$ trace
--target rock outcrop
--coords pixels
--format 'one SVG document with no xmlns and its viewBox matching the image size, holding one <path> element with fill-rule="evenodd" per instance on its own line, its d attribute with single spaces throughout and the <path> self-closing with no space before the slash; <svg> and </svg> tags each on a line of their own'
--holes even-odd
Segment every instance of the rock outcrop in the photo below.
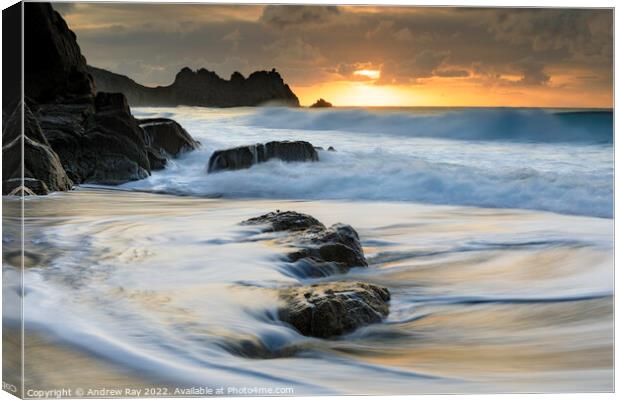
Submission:
<svg viewBox="0 0 620 400">
<path fill-rule="evenodd" d="M 363 282 L 331 282 L 281 289 L 280 293 L 281 304 L 278 310 L 278 318 L 293 327 L 304 335 L 325 338 L 341 335 L 366 325 L 379 322 L 389 314 L 390 293 L 386 288 Z M 295 247 L 296 251 L 286 256 L 285 261 L 303 261 L 309 268 L 300 275 L 298 270 L 296 276 L 303 278 L 327 276 L 335 272 L 346 272 L 350 267 L 367 266 L 358 234 L 352 227 L 342 224 L 335 224 L 328 228 L 312 216 L 292 211 L 277 211 L 246 220 L 242 224 L 260 227 L 262 232 L 273 232 L 277 242 Z"/>
<path fill-rule="evenodd" d="M 309 107 L 314 108 L 329 108 L 333 106 L 332 103 L 331 103 L 327 101 L 322 98 L 321 98 Z"/>
<path fill-rule="evenodd" d="M 139 126 L 136 120 L 131 114 L 123 94 L 99 93 L 94 97 L 88 98 L 83 102 L 56 102 L 37 105 L 36 110 L 43 131 L 51 146 L 59 156 L 66 171 L 75 183 L 117 184 L 148 177 L 151 170 L 143 131 Z"/>
<path fill-rule="evenodd" d="M 366 325 L 379 322 L 388 315 L 389 311 L 388 303 L 390 299 L 389 291 L 385 288 L 362 282 L 338 282 L 285 289 L 280 294 L 283 304 L 278 311 L 278 317 L 283 321 L 291 325 L 304 335 L 325 338 L 344 334 Z"/>
<path fill-rule="evenodd" d="M 152 169 L 164 168 L 166 158 L 197 147 L 197 143 L 177 124 L 170 120 L 153 122 L 154 128 L 143 129 L 132 115 L 125 96 L 120 93 L 95 92 L 92 78 L 73 33 L 59 14 L 47 3 L 29 3 L 24 4 L 25 10 L 25 58 L 24 75 L 26 100 L 28 104 L 25 108 L 25 176 L 42 182 L 49 191 L 68 190 L 74 184 L 86 183 L 117 184 L 148 177 Z M 14 169 L 20 162 L 13 139 L 21 135 L 19 126 L 22 121 L 9 121 L 3 135 L 5 160 L 3 180 L 11 179 L 21 175 L 16 173 Z M 43 187 L 30 181 L 23 186 L 30 185 L 34 193 L 44 193 Z M 18 100 L 14 103 L 21 111 L 22 101 Z M 11 112 L 3 109 L 3 116 Z"/>
<path fill-rule="evenodd" d="M 321 229 L 325 229 L 325 226 L 315 218 L 309 215 L 291 211 L 285 211 L 283 212 L 277 211 L 249 219 L 242 223 L 246 225 L 262 225 L 265 232 L 271 232 L 288 231 L 292 232 L 304 230 L 313 227 L 317 227 Z"/>
<path fill-rule="evenodd" d="M 164 118 L 154 118 L 150 119 L 144 119 L 138 120 L 139 126 L 144 130 L 146 143 L 149 147 L 158 152 L 165 157 L 176 157 L 184 153 L 198 148 L 199 145 L 183 127 L 173 120 Z"/>
<path fill-rule="evenodd" d="M 236 147 L 236 148 L 215 151 L 210 158 L 207 169 L 209 173 L 225 170 L 235 170 L 249 168 L 253 165 L 267 161 L 271 159 L 279 159 L 286 162 L 319 161 L 318 153 L 312 144 L 304 141 L 273 141 L 265 144 L 260 144 Z"/>
<path fill-rule="evenodd" d="M 14 190 L 23 185 L 34 194 L 46 194 L 50 191 L 58 191 L 69 190 L 74 185 L 66 173 L 57 154 L 51 149 L 50 145 L 42 133 L 38 123 L 27 106 L 24 106 L 24 137 L 21 136 L 21 107 L 18 106 L 7 122 L 3 135 L 3 194 L 22 194 Z M 25 180 L 21 183 L 22 171 L 22 166 Z M 23 164 L 22 161 L 22 140 L 23 142 Z"/>
<path fill-rule="evenodd" d="M 318 277 L 327 276 L 337 273 L 345 273 L 352 267 L 368 267 L 358 234 L 351 226 L 343 224 L 335 224 L 327 228 L 312 216 L 290 211 L 281 212 L 277 211 L 244 221 L 244 225 L 262 225 L 265 231 L 287 231 L 291 234 L 278 240 L 297 249 L 286 256 L 286 260 L 294 264 L 294 274 L 306 277 Z"/>
<path fill-rule="evenodd" d="M 221 79 L 216 73 L 203 68 L 195 71 L 185 67 L 177 74 L 173 83 L 169 86 L 147 87 L 139 84 L 125 76 L 91 66 L 88 68 L 94 79 L 97 89 L 101 91 L 118 92 L 125 94 L 131 106 L 176 106 L 180 105 L 214 107 L 227 107 L 273 105 L 279 105 L 299 107 L 299 100 L 275 69 L 268 71 L 258 71 L 251 74 L 246 78 L 238 72 L 233 73 L 230 80 Z"/>
<path fill-rule="evenodd" d="M 94 94 L 94 87 L 92 79 L 88 72 L 86 61 L 82 55 L 75 36 L 59 13 L 55 12 L 49 3 L 26 3 L 24 17 L 24 82 L 26 95 L 31 99 L 39 103 L 53 101 L 60 97 L 85 96 Z"/>
<path fill-rule="evenodd" d="M 19 196 L 40 195 L 45 195 L 49 194 L 49 190 L 46 184 L 38 179 L 30 178 L 24 178 L 23 180 L 20 178 L 10 178 L 10 179 L 3 181 L 3 195 L 15 195 Z"/>
<path fill-rule="evenodd" d="M 328 228 L 312 227 L 293 238 L 300 250 L 289 254 L 288 259 L 292 262 L 297 262 L 309 276 L 320 276 L 346 272 L 353 267 L 364 267 L 368 265 L 363 253 L 362 247 L 357 233 L 350 225 L 336 224 Z"/>
</svg>

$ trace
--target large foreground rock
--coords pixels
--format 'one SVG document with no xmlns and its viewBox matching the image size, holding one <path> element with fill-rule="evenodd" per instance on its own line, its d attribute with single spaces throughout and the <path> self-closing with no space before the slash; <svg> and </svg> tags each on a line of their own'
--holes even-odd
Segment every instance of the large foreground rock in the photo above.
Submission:
<svg viewBox="0 0 620 400">
<path fill-rule="evenodd" d="M 24 104 L 24 135 L 22 140 L 21 132 L 21 104 L 19 104 L 7 122 L 3 135 L 3 194 L 22 194 L 18 189 L 22 185 L 34 194 L 46 194 L 50 191 L 60 191 L 72 189 L 73 183 L 66 173 L 57 154 L 52 149 L 44 136 L 38 123 L 28 107 Z M 25 180 L 21 182 L 22 172 L 22 166 Z M 22 142 L 23 140 L 23 164 L 22 161 Z M 27 192 L 23 187 L 23 192 Z"/>
<path fill-rule="evenodd" d="M 284 289 L 280 290 L 281 306 L 278 310 L 279 319 L 289 324 L 304 335 L 325 338 L 344 334 L 365 325 L 379 322 L 389 314 L 390 292 L 385 288 L 362 282 L 332 282 Z M 262 232 L 272 232 L 278 242 L 295 247 L 296 251 L 287 255 L 286 260 L 305 267 L 300 272 L 298 267 L 296 275 L 319 277 L 338 272 L 345 272 L 352 267 L 368 265 L 357 232 L 349 225 L 335 224 L 328 228 L 312 216 L 292 211 L 281 212 L 277 211 L 246 220 L 242 224 L 260 227 Z"/>
<path fill-rule="evenodd" d="M 63 191 L 72 189 L 72 182 L 68 177 L 60 162 L 57 155 L 47 146 L 33 140 L 26 136 L 24 139 L 24 177 L 36 179 L 44 183 L 47 191 Z M 22 145 L 20 139 L 15 139 L 14 141 L 3 147 L 3 181 L 15 178 L 19 178 L 19 172 L 21 169 L 21 153 Z M 3 189 L 4 194 L 8 194 Z M 6 173 L 4 168 L 7 168 Z"/>
<path fill-rule="evenodd" d="M 271 159 L 279 159 L 287 162 L 314 161 L 319 161 L 318 153 L 313 145 L 308 142 L 302 141 L 273 141 L 265 144 L 260 144 L 244 146 L 214 152 L 209 161 L 208 168 L 208 172 L 215 172 L 223 170 L 235 170 L 249 168 L 253 165 L 258 163 L 265 162 Z"/>
<path fill-rule="evenodd" d="M 40 195 L 45 195 L 49 194 L 49 190 L 44 182 L 33 178 L 24 178 L 23 180 L 20 178 L 11 178 L 2 182 L 3 195 L 15 195 L 19 196 Z"/>
<path fill-rule="evenodd" d="M 379 322 L 388 315 L 389 311 L 388 303 L 390 299 L 389 291 L 385 288 L 363 282 L 339 282 L 286 289 L 281 292 L 282 305 L 278 312 L 278 317 L 283 321 L 291 325 L 304 335 L 325 338 L 344 334 L 366 325 Z"/>
<path fill-rule="evenodd" d="M 165 118 L 138 119 L 139 126 L 144 130 L 146 144 L 154 150 L 162 154 L 162 156 L 175 157 L 192 150 L 196 149 L 200 146 L 183 127 L 173 120 Z"/>
<path fill-rule="evenodd" d="M 29 170 L 33 178 L 45 183 L 49 191 L 64 190 L 71 187 L 58 171 L 64 170 L 72 183 L 119 184 L 148 177 L 153 169 L 164 168 L 167 158 L 194 148 L 195 142 L 183 129 L 171 120 L 153 122 L 154 128 L 143 129 L 132 115 L 126 97 L 121 93 L 95 92 L 94 84 L 73 32 L 69 28 L 61 16 L 47 3 L 26 2 L 24 6 L 24 24 L 25 38 L 24 51 L 25 63 L 24 68 L 25 96 L 32 113 L 26 114 L 26 119 L 33 119 L 41 127 L 37 134 L 34 130 L 27 135 L 30 139 L 26 144 L 26 163 L 31 157 Z M 21 134 L 20 130 L 11 128 L 4 136 L 4 146 L 13 143 L 10 139 Z M 17 162 L 12 148 L 8 148 L 10 162 Z M 10 114 L 12 110 L 3 109 L 3 116 Z M 22 103 L 20 99 L 2 104 Z M 62 168 L 56 168 L 59 160 Z"/>
<path fill-rule="evenodd" d="M 52 9 L 50 3 L 33 3 L 27 2 L 24 6 L 24 56 L 25 92 L 29 98 L 37 102 L 46 102 L 53 101 L 60 97 L 90 95 L 94 95 L 94 84 L 91 76 L 88 71 L 86 62 L 76 41 L 76 36 L 68 27 L 61 15 Z"/>
<path fill-rule="evenodd" d="M 288 259 L 292 262 L 296 262 L 310 276 L 322 276 L 334 273 L 344 273 L 354 267 L 368 267 L 357 232 L 351 226 L 343 224 L 335 224 L 327 228 L 312 227 L 299 233 L 291 238 L 301 250 L 288 254 Z"/>
<path fill-rule="evenodd" d="M 312 227 L 326 228 L 323 224 L 313 217 L 309 215 L 291 211 L 279 212 L 281 211 L 277 211 L 243 221 L 245 225 L 264 225 L 266 231 L 292 231 L 290 232 L 303 230 Z"/>
<path fill-rule="evenodd" d="M 131 114 L 125 98 L 122 94 L 98 93 L 96 97 L 79 102 L 74 99 L 71 103 L 59 102 L 38 105 L 37 113 L 44 133 L 53 149 L 57 152 L 68 174 L 75 183 L 117 184 L 149 177 L 151 169 L 143 131 L 139 126 L 137 121 Z"/>
<path fill-rule="evenodd" d="M 247 225 L 262 225 L 265 231 L 289 231 L 289 235 L 279 238 L 280 241 L 297 249 L 286 256 L 287 261 L 295 263 L 295 273 L 307 277 L 317 277 L 326 276 L 336 273 L 345 273 L 352 267 L 368 267 L 358 233 L 350 226 L 343 224 L 335 224 L 327 228 L 316 219 L 308 215 L 291 211 L 280 212 L 276 211 L 243 222 Z"/>
</svg>

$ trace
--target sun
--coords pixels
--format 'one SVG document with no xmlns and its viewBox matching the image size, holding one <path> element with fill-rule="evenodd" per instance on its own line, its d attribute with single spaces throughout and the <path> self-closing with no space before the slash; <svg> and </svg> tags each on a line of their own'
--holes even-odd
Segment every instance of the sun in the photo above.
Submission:
<svg viewBox="0 0 620 400">
<path fill-rule="evenodd" d="M 402 87 L 391 85 L 377 85 L 372 81 L 341 81 L 337 82 L 328 82 L 322 85 L 302 87 L 294 87 L 293 89 L 300 99 L 301 104 L 310 105 L 320 98 L 324 98 L 336 106 L 387 106 L 392 107 L 396 106 L 425 104 L 424 99 L 417 94 Z"/>
<path fill-rule="evenodd" d="M 381 70 L 374 70 L 365 69 L 361 70 L 357 70 L 353 72 L 353 75 L 364 77 L 375 80 L 380 78 L 381 74 Z"/>
</svg>

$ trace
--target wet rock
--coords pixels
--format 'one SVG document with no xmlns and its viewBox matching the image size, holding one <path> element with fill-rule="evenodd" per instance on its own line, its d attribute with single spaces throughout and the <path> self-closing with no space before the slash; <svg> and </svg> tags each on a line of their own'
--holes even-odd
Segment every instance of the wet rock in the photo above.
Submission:
<svg viewBox="0 0 620 400">
<path fill-rule="evenodd" d="M 249 168 L 253 165 L 258 163 L 265 162 L 271 159 L 279 159 L 286 162 L 317 161 L 319 160 L 318 154 L 313 145 L 308 142 L 302 141 L 273 141 L 268 143 L 245 146 L 229 149 L 215 151 L 209 160 L 208 169 L 208 173 L 226 170 L 235 170 Z"/>
<path fill-rule="evenodd" d="M 3 144 L 7 144 L 11 142 L 15 139 L 21 136 L 22 128 L 22 104 L 23 108 L 24 121 L 23 123 L 26 136 L 27 135 L 32 139 L 42 144 L 50 146 L 42 132 L 39 124 L 29 107 L 21 102 L 18 102 L 13 111 L 6 121 L 2 135 L 2 140 Z"/>
<path fill-rule="evenodd" d="M 122 93 L 111 93 L 99 92 L 95 97 L 95 108 L 97 112 L 102 114 L 108 112 L 116 113 L 120 113 L 125 115 L 130 114 L 130 108 L 126 98 Z"/>
<path fill-rule="evenodd" d="M 18 103 L 16 108 L 7 122 L 7 125 L 3 133 L 3 194 L 46 194 L 50 191 L 70 190 L 74 184 L 67 175 L 57 154 L 52 150 L 39 125 L 28 106 Z M 21 122 L 22 106 L 24 116 L 23 139 L 21 133 Z M 22 172 L 24 177 L 29 179 L 21 180 Z M 23 160 L 22 157 L 22 140 L 23 142 Z"/>
<path fill-rule="evenodd" d="M 49 194 L 49 190 L 46 184 L 38 179 L 30 178 L 24 178 L 23 180 L 20 178 L 12 178 L 2 182 L 3 195 L 15 195 L 19 196 L 26 195 L 45 195 Z"/>
<path fill-rule="evenodd" d="M 147 155 L 149 162 L 151 170 L 160 170 L 165 168 L 167 164 L 167 159 L 161 152 L 156 150 L 151 147 L 147 148 Z"/>
<path fill-rule="evenodd" d="M 43 258 L 40 254 L 26 250 L 23 251 L 23 257 L 21 249 L 16 251 L 9 251 L 3 254 L 3 261 L 6 261 L 8 264 L 18 268 L 23 268 L 21 267 L 30 268 L 39 266 L 42 264 Z"/>
<path fill-rule="evenodd" d="M 50 147 L 35 141 L 26 136 L 23 138 L 24 170 L 24 176 L 30 178 L 42 181 L 46 186 L 49 191 L 59 191 L 70 190 L 74 184 L 68 177 L 58 157 Z M 3 181 L 21 177 L 22 149 L 22 144 L 20 138 L 14 140 L 3 148 Z"/>
<path fill-rule="evenodd" d="M 334 152 L 337 150 L 332 146 L 329 146 L 327 149 L 327 151 Z M 315 149 L 318 151 L 323 151 L 326 149 L 320 146 L 315 146 Z"/>
<path fill-rule="evenodd" d="M 331 103 L 327 101 L 322 98 L 321 98 L 309 107 L 314 108 L 329 108 L 333 106 L 332 103 Z"/>
<path fill-rule="evenodd" d="M 43 131 L 53 149 L 57 152 L 69 176 L 77 183 L 118 184 L 147 177 L 151 171 L 143 131 L 130 113 L 126 100 L 122 94 L 109 94 L 100 93 L 90 102 L 65 104 L 53 103 L 40 106 L 38 112 L 42 122 Z"/>
<path fill-rule="evenodd" d="M 244 221 L 243 224 L 250 225 L 266 225 L 266 231 L 295 231 L 304 230 L 311 227 L 325 228 L 324 225 L 312 216 L 292 211 L 286 211 L 284 212 L 276 211 Z"/>
<path fill-rule="evenodd" d="M 326 275 L 325 272 L 340 273 L 346 272 L 353 267 L 366 267 L 368 264 L 365 258 L 358 234 L 351 226 L 342 224 L 335 224 L 328 228 L 321 229 L 314 227 L 303 231 L 300 235 L 296 235 L 293 239 L 301 249 L 288 255 L 289 261 L 294 262 L 302 260 L 311 268 L 306 267 L 305 269 L 309 276 L 319 276 Z"/>
<path fill-rule="evenodd" d="M 235 356 L 253 359 L 268 359 L 292 357 L 296 355 L 302 349 L 298 345 L 272 346 L 269 345 L 257 338 L 236 338 L 232 337 L 216 344 Z"/>
<path fill-rule="evenodd" d="M 292 234 L 278 239 L 298 249 L 288 254 L 286 260 L 296 264 L 296 273 L 308 277 L 317 277 L 326 276 L 336 273 L 343 273 L 354 267 L 368 267 L 358 233 L 350 226 L 343 224 L 335 224 L 327 228 L 315 218 L 308 215 L 290 211 L 281 212 L 276 211 L 245 221 L 244 224 L 257 225 L 265 225 L 265 231 L 288 231 Z"/>
<path fill-rule="evenodd" d="M 379 322 L 388 315 L 390 295 L 386 288 L 362 282 L 340 282 L 336 283 L 320 284 L 282 290 L 280 297 L 284 303 L 278 311 L 278 317 L 283 321 L 291 325 L 303 335 L 325 338 L 344 334 L 366 325 Z"/>
<path fill-rule="evenodd" d="M 155 118 L 151 119 L 144 119 L 138 120 L 139 126 L 145 131 L 145 141 L 147 145 L 155 151 L 159 152 L 165 156 L 170 156 L 175 157 L 192 150 L 197 149 L 199 145 L 182 126 L 173 120 L 164 118 Z"/>
<path fill-rule="evenodd" d="M 26 119 L 31 118 L 39 123 L 42 138 L 29 136 L 37 143 L 50 148 L 56 155 L 69 178 L 75 183 L 119 184 L 148 177 L 152 169 L 165 168 L 167 157 L 188 149 L 178 141 L 193 142 L 190 136 L 177 124 L 170 120 L 163 123 L 172 134 L 147 134 L 132 115 L 126 97 L 121 93 L 95 92 L 93 82 L 75 37 L 59 14 L 53 11 L 50 4 L 29 2 L 24 5 L 25 31 L 25 93 L 33 114 L 26 114 Z M 50 185 L 49 180 L 36 176 L 31 176 L 46 183 L 50 191 L 64 190 L 57 185 Z M 36 145 L 28 143 L 32 156 L 45 155 L 42 151 L 35 152 Z M 152 148 L 144 139 L 152 140 L 156 144 Z"/>
</svg>

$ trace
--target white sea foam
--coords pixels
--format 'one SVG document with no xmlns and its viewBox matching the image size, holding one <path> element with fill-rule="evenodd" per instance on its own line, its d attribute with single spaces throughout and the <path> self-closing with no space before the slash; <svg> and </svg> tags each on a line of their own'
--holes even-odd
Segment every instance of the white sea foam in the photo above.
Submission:
<svg viewBox="0 0 620 400">
<path fill-rule="evenodd" d="M 600 360 L 600 350 L 612 348 L 613 228 L 612 220 L 533 212 L 378 202 L 203 199 L 129 192 L 78 190 L 51 196 L 35 197 L 26 203 L 25 238 L 29 254 L 38 254 L 40 262 L 23 271 L 24 297 L 20 297 L 22 271 L 5 263 L 2 275 L 7 304 L 23 304 L 26 329 L 80 349 L 151 379 L 180 387 L 194 385 L 225 386 L 293 387 L 296 394 L 416 393 L 458 391 L 496 391 L 506 388 L 491 371 L 523 392 L 535 388 L 566 390 L 566 360 L 585 367 L 569 379 L 573 385 L 592 390 L 609 390 L 612 380 L 606 378 L 613 365 Z M 279 258 L 290 248 L 257 239 L 255 228 L 239 225 L 240 220 L 279 208 L 311 214 L 327 225 L 337 222 L 351 223 L 359 232 L 370 267 L 353 269 L 343 276 L 330 276 L 329 280 L 359 280 L 389 287 L 392 297 L 386 323 L 363 327 L 341 340 L 307 338 L 273 318 L 279 303 L 274 289 L 317 282 L 282 270 L 293 267 Z M 44 378 L 57 375 L 59 364 L 39 359 L 32 353 Z M 21 307 L 5 307 L 4 323 L 10 327 L 19 325 Z M 97 363 L 79 365 L 87 373 L 97 374 Z M 505 359 L 520 359 L 524 360 L 506 372 Z M 21 203 L 7 198 L 7 207 L 19 208 Z M 19 245 L 5 240 L 10 251 Z M 498 350 L 507 357 L 496 358 Z M 425 353 L 432 357 L 420 362 Z M 549 374 L 547 379 L 536 368 Z"/>
<path fill-rule="evenodd" d="M 156 172 L 148 179 L 123 185 L 128 189 L 151 190 L 190 195 L 259 198 L 377 200 L 545 210 L 562 213 L 612 218 L 612 191 L 613 173 L 611 131 L 604 113 L 564 114 L 560 116 L 544 111 L 520 110 L 471 110 L 419 115 L 410 111 L 316 110 L 264 109 L 214 110 L 182 107 L 170 109 L 136 109 L 139 115 L 165 115 L 179 120 L 191 134 L 203 143 L 203 147 L 176 160 L 164 171 Z M 206 174 L 206 166 L 211 153 L 218 149 L 270 140 L 306 140 L 318 146 L 335 146 L 338 152 L 321 151 L 319 163 L 287 163 L 273 161 L 240 171 Z"/>
<path fill-rule="evenodd" d="M 57 339 L 158 381 L 184 385 L 293 387 L 297 394 L 360 394 L 460 392 L 612 390 L 612 360 L 599 356 L 613 345 L 613 220 L 514 210 L 457 207 L 461 205 L 542 209 L 564 213 L 611 217 L 613 164 L 611 143 L 596 139 L 604 124 L 574 124 L 574 137 L 548 140 L 526 129 L 554 125 L 554 116 L 538 112 L 499 113 L 493 126 L 494 110 L 423 115 L 408 111 L 248 109 L 224 110 L 182 108 L 133 110 L 140 116 L 163 116 L 175 118 L 204 145 L 144 180 L 127 184 L 121 188 L 227 198 L 211 199 L 88 190 L 33 197 L 25 203 L 24 239 L 35 264 L 23 272 L 24 298 L 20 297 L 22 271 L 4 261 L 5 326 L 18 326 L 23 306 L 26 329 Z M 278 303 L 276 288 L 315 282 L 297 275 L 280 257 L 291 249 L 256 239 L 252 230 L 238 222 L 274 209 L 289 209 L 311 214 L 327 225 L 338 222 L 350 223 L 359 232 L 370 266 L 327 278 L 359 280 L 387 286 L 392 295 L 387 323 L 363 327 L 341 340 L 309 339 L 274 319 Z M 338 152 L 320 151 L 320 163 L 287 163 L 275 160 L 240 171 L 206 174 L 206 167 L 212 151 L 243 144 L 290 139 L 305 140 L 324 147 L 334 145 Z M 16 222 L 8 217 L 21 209 L 21 202 L 6 198 L 4 242 L 6 254 L 20 250 Z M 59 364 L 41 361 L 40 369 L 56 377 Z M 482 136 L 476 132 L 476 117 L 488 113 Z M 423 133 L 425 124 L 436 129 L 432 135 Z M 496 133 L 505 128 L 524 135 Z M 505 359 L 519 360 L 507 369 Z M 412 202 L 457 205 L 431 206 Z M 245 201 L 234 197 L 269 199 Z M 469 134 L 455 138 L 459 129 Z M 299 202 L 286 199 L 322 199 Z"/>
</svg>

